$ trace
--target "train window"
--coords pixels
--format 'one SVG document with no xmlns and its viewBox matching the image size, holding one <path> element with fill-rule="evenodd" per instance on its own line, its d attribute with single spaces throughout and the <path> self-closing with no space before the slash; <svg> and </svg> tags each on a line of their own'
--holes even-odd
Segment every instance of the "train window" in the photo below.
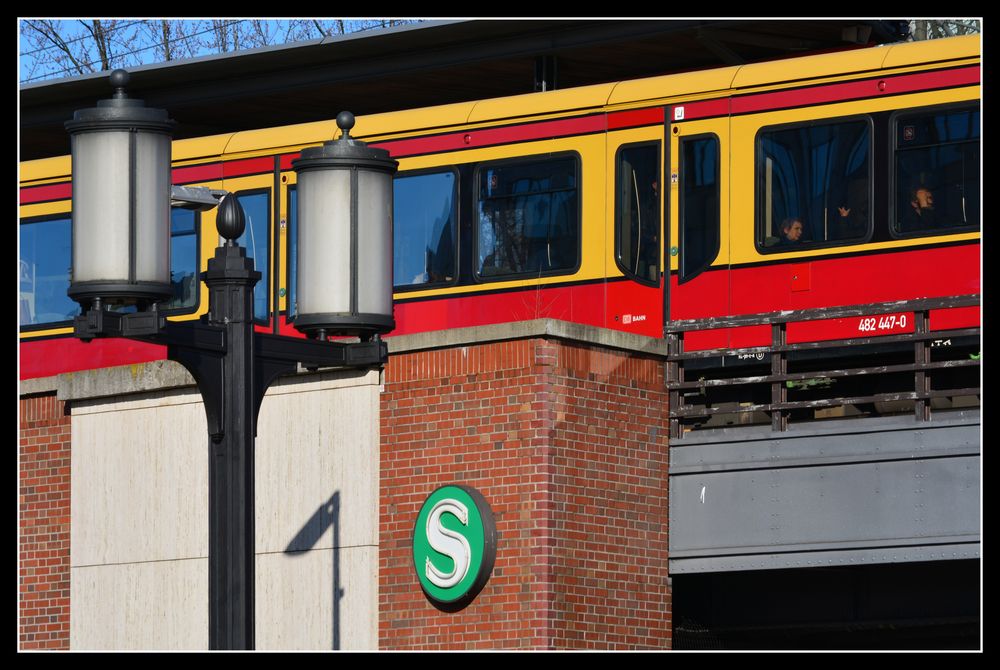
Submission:
<svg viewBox="0 0 1000 670">
<path fill-rule="evenodd" d="M 659 168 L 659 144 L 623 146 L 618 152 L 616 174 L 616 261 L 625 274 L 646 282 L 657 282 L 659 278 L 659 233 L 660 229 Z"/>
<path fill-rule="evenodd" d="M 458 183 L 456 171 L 448 170 L 435 172 L 397 176 L 394 181 L 393 236 L 394 252 L 393 261 L 394 285 L 397 289 L 452 282 L 456 276 L 456 258 Z"/>
<path fill-rule="evenodd" d="M 893 219 L 893 233 L 899 235 L 955 232 L 959 230 L 979 230 L 980 213 L 980 110 L 978 105 L 899 114 L 894 119 L 895 155 L 895 215 Z"/>
<path fill-rule="evenodd" d="M 566 155 L 529 161 L 521 160 L 482 164 L 478 168 L 476 266 L 477 275 L 482 278 L 504 277 L 573 271 L 579 264 L 579 225 L 578 158 Z"/>
<path fill-rule="evenodd" d="M 758 232 L 757 243 L 760 251 L 788 251 L 799 246 L 812 248 L 862 241 L 870 235 L 871 125 L 869 119 L 853 119 L 761 130 L 758 136 L 757 153 Z"/>
<path fill-rule="evenodd" d="M 59 218 L 39 219 L 24 222 L 20 225 L 19 256 L 19 321 L 21 326 L 41 325 L 68 321 L 80 313 L 78 304 L 67 296 L 72 255 L 71 246 L 72 220 L 68 215 Z"/>
<path fill-rule="evenodd" d="M 248 257 L 253 258 L 255 270 L 261 273 L 261 278 L 254 287 L 254 320 L 267 321 L 269 313 L 268 306 L 268 298 L 270 285 L 268 277 L 269 264 L 268 260 L 270 200 L 269 191 L 237 193 L 237 197 L 244 210 L 246 218 L 246 228 L 237 242 L 246 248 Z"/>
<path fill-rule="evenodd" d="M 169 300 L 159 304 L 162 309 L 188 309 L 197 306 L 199 294 L 198 271 L 198 228 L 199 214 L 193 211 L 173 207 L 171 211 L 171 286 L 174 293 Z"/>
<path fill-rule="evenodd" d="M 66 295 L 70 282 L 70 270 L 72 255 L 71 242 L 72 226 L 70 216 L 59 218 L 35 220 L 22 223 L 20 230 L 19 282 L 20 286 L 20 326 L 28 326 L 69 321 L 79 313 L 78 305 Z M 171 211 L 171 284 L 174 296 L 160 304 L 161 309 L 190 309 L 197 305 L 199 292 L 198 277 L 198 213 L 174 207 Z M 133 311 L 126 307 L 123 311 Z"/>
<path fill-rule="evenodd" d="M 680 257 L 679 282 L 687 281 L 706 269 L 718 255 L 720 243 L 720 178 L 719 139 L 714 135 L 685 138 L 680 141 L 680 166 L 679 235 Z"/>
</svg>

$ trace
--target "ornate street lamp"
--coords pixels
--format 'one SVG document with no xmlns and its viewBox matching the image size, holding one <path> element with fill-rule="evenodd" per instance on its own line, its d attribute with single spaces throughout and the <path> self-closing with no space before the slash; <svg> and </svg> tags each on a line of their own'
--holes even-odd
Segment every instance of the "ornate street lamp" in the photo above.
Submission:
<svg viewBox="0 0 1000 670">
<path fill-rule="evenodd" d="M 193 376 L 205 403 L 209 440 L 209 644 L 211 649 L 251 649 L 254 645 L 254 440 L 259 409 L 267 388 L 277 378 L 305 367 L 378 368 L 387 360 L 387 345 L 375 336 L 392 329 L 391 180 L 396 161 L 347 137 L 347 149 L 301 158 L 307 195 L 309 248 L 316 251 L 333 282 L 317 287 L 311 283 L 324 275 L 311 257 L 299 281 L 300 289 L 320 310 L 306 315 L 299 328 L 318 338 L 313 340 L 253 332 L 253 287 L 261 276 L 237 241 L 245 227 L 245 215 L 235 196 L 223 192 L 170 185 L 170 127 L 165 111 L 147 108 L 124 94 L 129 75 L 120 69 L 110 75 L 116 96 L 93 109 L 79 111 L 66 125 L 73 138 L 73 271 L 69 296 L 80 303 L 83 313 L 74 320 L 74 335 L 87 342 L 96 337 L 126 337 L 167 345 L 167 358 L 183 364 Z M 218 205 L 217 228 L 224 240 L 201 275 L 209 290 L 209 312 L 198 322 L 169 322 L 158 312 L 156 302 L 169 297 L 170 203 L 202 210 Z M 352 248 L 346 271 L 337 269 L 338 247 L 322 248 L 341 239 L 326 234 L 336 226 Z M 360 334 L 366 342 L 326 342 L 326 336 Z M 132 314 L 109 308 L 121 305 L 136 306 Z M 340 185 L 326 194 L 324 178 Z"/>
<path fill-rule="evenodd" d="M 295 327 L 307 335 L 321 339 L 332 333 L 356 334 L 364 339 L 393 330 L 395 326 L 392 310 L 393 262 L 392 215 L 393 205 L 393 180 L 398 164 L 385 149 L 372 148 L 349 136 L 356 120 L 350 112 L 341 112 L 336 119 L 342 134 L 339 140 L 326 142 L 322 146 L 305 149 L 291 165 L 298 175 L 298 220 L 299 232 L 297 281 L 298 291 Z"/>
<path fill-rule="evenodd" d="M 73 271 L 69 296 L 83 305 L 154 303 L 170 296 L 170 209 L 171 133 L 174 123 L 164 110 L 145 107 L 141 100 L 128 98 L 124 90 L 130 76 L 123 69 L 111 74 L 111 84 L 116 90 L 112 99 L 99 101 L 96 108 L 80 110 L 65 124 L 72 138 Z"/>
</svg>

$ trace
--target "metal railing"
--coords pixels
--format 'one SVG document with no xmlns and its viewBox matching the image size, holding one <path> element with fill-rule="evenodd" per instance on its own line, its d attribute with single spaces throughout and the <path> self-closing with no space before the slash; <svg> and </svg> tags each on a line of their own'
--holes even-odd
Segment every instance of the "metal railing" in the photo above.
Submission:
<svg viewBox="0 0 1000 670">
<path fill-rule="evenodd" d="M 932 399 L 980 396 L 978 374 L 946 372 L 979 366 L 979 327 L 929 331 L 929 315 L 932 310 L 980 305 L 979 294 L 960 296 L 767 313 L 670 322 L 666 329 L 668 352 L 666 375 L 670 401 L 671 438 L 679 438 L 685 432 L 698 429 L 720 415 L 734 416 L 739 423 L 759 423 L 760 412 L 769 417 L 772 430 L 785 431 L 792 414 L 809 421 L 817 418 L 817 410 L 864 406 L 869 413 L 900 413 L 899 404 L 911 405 L 916 420 L 930 420 Z M 787 343 L 788 323 L 856 317 L 869 317 L 901 312 L 914 314 L 913 332 L 794 343 Z M 684 351 L 684 334 L 689 332 L 762 325 L 771 326 L 771 345 L 733 350 Z M 770 365 L 754 374 L 746 374 L 747 365 L 725 367 L 725 358 L 737 355 Z M 859 384 L 856 378 L 864 378 L 869 392 L 838 393 L 837 380 Z M 894 348 L 891 362 L 873 365 L 887 347 Z M 952 353 L 933 360 L 931 350 L 948 348 Z M 874 405 L 886 406 L 895 403 L 896 407 L 885 412 L 871 411 Z M 965 341 L 964 345 L 951 347 L 952 340 Z M 872 353 L 873 345 L 882 348 L 882 353 Z M 693 370 L 701 376 L 697 379 L 689 379 Z M 789 369 L 791 361 L 802 370 Z M 935 376 L 942 384 L 931 384 Z"/>
</svg>

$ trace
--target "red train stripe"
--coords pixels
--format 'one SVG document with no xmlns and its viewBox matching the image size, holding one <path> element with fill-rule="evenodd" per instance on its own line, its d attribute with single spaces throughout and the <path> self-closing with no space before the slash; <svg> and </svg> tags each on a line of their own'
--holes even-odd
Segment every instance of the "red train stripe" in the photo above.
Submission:
<svg viewBox="0 0 1000 670">
<path fill-rule="evenodd" d="M 227 161 L 222 163 L 223 171 L 223 177 L 228 178 L 269 172 L 273 172 L 274 166 L 274 161 L 272 156 L 265 156 L 265 157 L 232 161 Z"/>
<path fill-rule="evenodd" d="M 221 162 L 216 162 L 207 164 L 185 167 L 174 168 L 172 171 L 172 183 L 177 184 L 212 181 L 222 179 L 223 175 L 223 167 Z"/>
<path fill-rule="evenodd" d="M 19 196 L 20 205 L 23 205 L 71 198 L 72 192 L 71 182 L 61 183 L 21 188 Z"/>
<path fill-rule="evenodd" d="M 729 115 L 729 98 L 716 99 L 688 103 L 671 107 L 669 119 L 673 122 L 696 119 L 714 117 Z"/>
<path fill-rule="evenodd" d="M 945 88 L 978 84 L 981 79 L 980 65 L 966 67 L 875 78 L 817 86 L 811 86 L 764 93 L 733 96 L 730 110 L 728 97 L 689 103 L 671 108 L 669 118 L 674 121 L 690 120 L 735 114 L 741 114 L 812 105 Z M 682 115 L 678 116 L 677 109 L 683 109 Z"/>
<path fill-rule="evenodd" d="M 927 72 L 898 76 L 871 79 L 747 96 L 735 96 L 732 101 L 732 114 L 739 114 L 785 108 L 820 104 L 872 97 L 975 84 L 980 82 L 980 66 L 966 68 Z"/>
<path fill-rule="evenodd" d="M 663 107 L 650 108 L 619 112 L 608 114 L 607 119 L 607 130 L 613 130 L 650 125 L 658 125 L 663 123 L 664 119 L 664 112 Z"/>
<path fill-rule="evenodd" d="M 932 310 L 929 316 L 929 330 L 934 331 L 976 327 L 980 326 L 980 306 L 972 306 L 946 309 Z"/>
<path fill-rule="evenodd" d="M 73 337 L 62 337 L 35 341 L 22 341 L 20 349 L 19 372 L 20 380 L 99 368 L 141 363 L 165 359 L 167 350 L 165 346 L 151 344 L 121 338 L 105 339 L 96 339 L 87 344 Z"/>
<path fill-rule="evenodd" d="M 435 136 L 389 141 L 373 144 L 372 146 L 389 150 L 394 157 L 398 157 L 475 148 L 535 140 L 549 139 L 566 136 L 602 132 L 607 128 L 605 115 L 590 115 L 587 116 L 496 128 L 487 128 Z"/>
</svg>

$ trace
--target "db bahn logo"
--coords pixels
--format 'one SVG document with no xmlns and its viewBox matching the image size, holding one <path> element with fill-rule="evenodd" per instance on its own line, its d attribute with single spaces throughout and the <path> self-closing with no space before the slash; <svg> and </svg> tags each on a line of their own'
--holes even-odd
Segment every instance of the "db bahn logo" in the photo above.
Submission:
<svg viewBox="0 0 1000 670">
<path fill-rule="evenodd" d="M 468 605 L 484 587 L 492 571 L 496 554 L 497 535 L 492 511 L 482 494 L 469 486 L 447 485 L 433 491 L 421 508 L 414 528 L 413 547 L 414 567 L 424 593 L 438 607 L 446 611 L 457 611 Z"/>
</svg>

